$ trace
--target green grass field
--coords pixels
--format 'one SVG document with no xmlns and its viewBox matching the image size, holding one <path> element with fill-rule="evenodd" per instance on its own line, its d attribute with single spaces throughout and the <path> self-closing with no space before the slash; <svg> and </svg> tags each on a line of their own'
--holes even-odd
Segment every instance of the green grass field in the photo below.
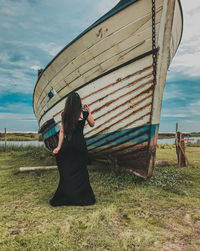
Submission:
<svg viewBox="0 0 200 251">
<path fill-rule="evenodd" d="M 153 177 L 146 180 L 126 173 L 118 173 L 111 166 L 107 167 L 94 169 L 89 167 L 90 181 L 96 196 L 97 203 L 93 206 L 79 207 L 67 206 L 54 208 L 49 205 L 49 200 L 55 191 L 58 183 L 58 170 L 46 171 L 39 171 L 22 173 L 18 171 L 20 166 L 30 166 L 55 165 L 54 157 L 42 147 L 8 147 L 6 154 L 1 147 L 0 152 L 0 250 L 6 251 L 25 250 L 45 251 L 50 250 L 68 251 L 109 250 L 119 251 L 124 250 L 171 250 L 200 250 L 200 147 L 187 147 L 186 152 L 192 166 L 178 168 L 174 146 L 162 145 L 157 150 L 157 159 L 167 160 L 170 166 L 157 166 Z"/>
<path fill-rule="evenodd" d="M 33 141 L 42 140 L 42 139 L 40 134 L 32 133 L 9 133 L 6 135 L 7 141 Z M 4 133 L 0 133 L 0 141 L 4 141 L 5 140 L 5 136 Z"/>
</svg>

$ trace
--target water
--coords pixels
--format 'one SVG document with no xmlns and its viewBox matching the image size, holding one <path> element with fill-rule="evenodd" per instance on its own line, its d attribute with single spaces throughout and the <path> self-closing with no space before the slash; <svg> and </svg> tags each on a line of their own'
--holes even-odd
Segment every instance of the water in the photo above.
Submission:
<svg viewBox="0 0 200 251">
<path fill-rule="evenodd" d="M 7 141 L 7 146 L 11 145 L 18 146 L 39 146 L 44 145 L 44 142 L 40 141 Z M 5 145 L 5 142 L 4 141 L 0 141 L 0 145 Z"/>
<path fill-rule="evenodd" d="M 39 146 L 44 145 L 44 142 L 42 141 L 7 141 L 7 145 L 10 146 L 8 145 L 23 146 Z M 174 144 L 175 142 L 175 138 L 168 138 L 164 139 L 158 139 L 158 144 Z M 196 140 L 200 140 L 200 137 L 192 137 L 189 139 L 194 139 L 190 142 L 194 143 L 198 141 Z M 4 141 L 0 141 L 0 145 L 4 145 L 5 143 Z"/>
<path fill-rule="evenodd" d="M 175 138 L 169 138 L 165 139 L 158 139 L 158 144 L 174 144 L 175 142 Z M 200 137 L 191 137 L 188 139 L 194 139 L 191 141 L 187 141 L 185 142 L 190 142 L 194 143 L 198 141 L 196 140 L 200 140 Z"/>
</svg>

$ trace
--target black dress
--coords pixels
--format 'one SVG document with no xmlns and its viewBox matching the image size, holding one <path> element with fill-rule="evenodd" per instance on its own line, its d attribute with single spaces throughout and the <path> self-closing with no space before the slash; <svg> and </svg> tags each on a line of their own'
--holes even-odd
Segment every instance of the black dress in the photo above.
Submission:
<svg viewBox="0 0 200 251">
<path fill-rule="evenodd" d="M 59 184 L 54 196 L 50 201 L 51 206 L 72 205 L 78 205 L 82 206 L 87 205 L 93 205 L 96 201 L 95 196 L 92 189 L 90 184 L 88 171 L 87 167 L 87 163 L 88 155 L 86 143 L 83 134 L 83 130 L 87 117 L 89 113 L 87 111 L 83 111 L 83 120 L 79 120 L 76 128 L 73 134 L 71 141 L 68 141 L 65 136 L 61 148 L 56 156 L 56 160 L 59 172 L 60 177 Z"/>
</svg>

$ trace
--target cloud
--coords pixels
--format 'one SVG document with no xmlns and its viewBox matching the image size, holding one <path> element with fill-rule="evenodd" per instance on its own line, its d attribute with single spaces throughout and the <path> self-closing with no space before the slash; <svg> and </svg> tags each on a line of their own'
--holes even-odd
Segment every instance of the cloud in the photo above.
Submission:
<svg viewBox="0 0 200 251">
<path fill-rule="evenodd" d="M 193 102 L 189 104 L 188 109 L 192 115 L 197 115 L 199 118 L 200 114 L 200 101 L 199 100 L 194 102 Z"/>
<path fill-rule="evenodd" d="M 183 35 L 182 40 L 177 53 L 170 67 L 170 71 L 168 75 L 168 79 L 176 79 L 180 72 L 184 77 L 190 78 L 191 77 L 193 78 L 200 77 L 200 66 L 199 62 L 200 56 L 200 31 L 199 27 L 200 9 L 200 2 L 195 0 L 182 0 L 183 14 L 184 18 Z"/>
<path fill-rule="evenodd" d="M 25 103 L 19 102 L 21 103 L 14 102 L 16 103 L 6 103 L 6 105 L 4 106 L 0 106 L 0 113 L 2 113 L 2 116 L 5 116 L 1 118 L 6 118 L 7 114 L 13 114 L 17 113 L 16 114 L 20 112 L 20 114 L 25 115 L 23 114 L 28 114 L 33 118 L 35 117 L 33 113 L 32 113 L 33 111 L 32 104 L 28 105 L 28 104 L 24 102 Z"/>
<path fill-rule="evenodd" d="M 37 121 L 36 120 L 33 114 L 29 114 L 13 113 L 1 113 L 0 111 L 0 130 L 3 130 L 3 128 L 7 128 L 8 131 L 37 131 L 38 129 Z"/>
<path fill-rule="evenodd" d="M 15 1 L 9 0 L 3 0 L 1 4 L 0 27 L 1 31 L 0 46 L 0 94 L 8 92 L 13 92 L 32 93 L 37 79 L 36 71 L 40 68 L 44 68 L 53 58 L 66 44 L 67 39 L 72 40 L 72 32 L 74 33 L 78 26 L 83 25 L 79 18 L 71 18 L 70 15 L 66 15 L 68 12 L 66 6 L 70 4 L 63 0 L 60 0 L 59 5 L 57 2 L 45 0 L 44 1 L 24 0 Z M 70 23 L 74 20 L 78 23 L 75 30 Z M 66 24 L 66 20 L 70 21 L 67 26 Z M 74 8 L 74 5 L 70 6 Z"/>
<path fill-rule="evenodd" d="M 174 79 L 180 73 L 185 77 L 189 78 L 190 77 L 194 78 L 199 77 L 200 77 L 200 66 L 199 62 L 200 58 L 200 47 L 198 52 L 186 53 L 182 55 L 176 56 L 171 66 L 170 67 L 170 71 L 171 71 L 168 75 L 168 79 Z M 200 45 L 200 39 L 199 41 L 199 45 Z M 196 47 L 197 49 L 198 47 L 198 46 Z M 184 50 L 187 51 L 187 50 L 188 49 Z"/>
<path fill-rule="evenodd" d="M 0 14 L 6 16 L 8 20 L 9 19 L 10 19 L 17 16 L 17 15 L 21 15 L 23 12 L 23 8 L 20 8 L 20 4 L 18 3 L 21 1 L 12 1 L 12 4 L 9 0 L 7 1 L 1 1 L 1 3 Z"/>
<path fill-rule="evenodd" d="M 14 10 L 13 9 L 4 7 L 5 8 L 1 8 L 0 11 L 0 13 L 6 15 L 11 15 L 12 16 L 16 14 Z"/>
<path fill-rule="evenodd" d="M 191 107 L 195 107 L 200 106 L 200 100 L 199 100 L 197 101 L 196 101 L 190 104 Z"/>
<path fill-rule="evenodd" d="M 176 99 L 177 100 L 185 100 L 187 97 L 187 92 L 186 94 L 185 90 L 181 84 L 179 83 L 170 82 L 169 84 L 167 81 L 165 88 L 163 97 L 163 101 L 172 100 Z"/>
<path fill-rule="evenodd" d="M 37 45 L 37 47 L 44 51 L 45 52 L 47 52 L 50 56 L 54 56 L 53 57 L 57 55 L 57 54 L 62 48 L 62 46 L 58 46 L 58 45 L 52 42 L 48 43 L 42 43 Z"/>
<path fill-rule="evenodd" d="M 30 67 L 32 69 L 36 71 L 37 71 L 43 67 L 36 65 L 34 65 Z"/>
<path fill-rule="evenodd" d="M 37 70 L 46 66 L 60 50 L 85 29 L 117 4 L 120 0 L 83 0 L 68 1 L 64 0 L 54 1 L 45 0 L 41 1 L 37 0 L 1 0 L 0 17 L 0 28 L 1 32 L 0 45 L 0 112 L 4 114 L 0 121 L 0 125 L 10 127 L 15 126 L 14 130 L 37 130 L 37 124 L 32 109 L 32 95 L 35 84 L 37 80 Z M 176 118 L 180 123 L 187 119 L 197 121 L 199 116 L 200 106 L 198 102 L 200 94 L 199 88 L 200 68 L 199 60 L 200 56 L 200 35 L 199 24 L 200 2 L 195 0 L 181 0 L 184 13 L 184 30 L 182 42 L 168 72 L 168 78 L 164 94 L 161 122 L 169 126 L 168 121 L 173 124 Z M 10 93 L 5 102 L 1 102 L 3 95 Z M 24 113 L 24 117 L 14 117 L 15 114 Z M 12 123 L 17 119 L 18 124 Z M 32 114 L 32 118 L 25 115 Z M 192 127 L 187 123 L 188 128 Z M 185 83 L 185 79 L 190 80 Z"/>
<path fill-rule="evenodd" d="M 179 131 L 184 132 L 200 132 L 200 119 L 192 120 L 194 119 L 186 119 L 178 118 L 176 119 L 164 121 L 161 118 L 161 122 L 159 128 L 159 132 L 175 132 L 176 128 L 176 123 L 178 123 L 178 127 Z"/>
<path fill-rule="evenodd" d="M 10 42 L 4 41 L 0 41 L 0 46 L 1 50 L 0 55 L 0 93 L 13 92 L 32 93 L 35 83 L 37 79 L 37 75 L 35 72 L 37 67 L 42 68 L 41 66 L 45 64 L 45 61 L 48 62 L 52 56 L 51 56 L 46 52 L 40 49 L 34 45 L 33 46 L 29 43 L 24 43 L 20 40 L 17 44 L 15 41 Z"/>
<path fill-rule="evenodd" d="M 30 80 L 34 76 L 30 73 L 32 72 L 26 72 L 25 70 L 15 69 L 14 71 L 11 69 L 4 69 L 0 68 L 1 79 L 0 84 L 0 95 L 1 95 L 9 91 L 9 92 L 16 93 L 32 93 L 33 87 L 33 85 Z"/>
<path fill-rule="evenodd" d="M 186 114 L 162 114 L 162 117 L 170 117 L 181 118 L 188 117 L 188 115 Z"/>
<path fill-rule="evenodd" d="M 175 125 L 177 121 L 179 123 L 180 131 L 200 131 L 200 103 L 199 99 L 200 95 L 200 79 L 179 79 L 182 75 L 178 74 L 178 78 L 174 80 L 167 81 L 165 88 L 164 96 L 162 106 L 160 125 L 160 131 L 175 131 Z M 199 121 L 199 126 L 197 125 Z"/>
<path fill-rule="evenodd" d="M 4 120 L 3 119 L 9 120 L 7 119 L 16 120 L 34 120 L 35 122 L 35 118 L 33 114 L 29 114 L 15 113 L 1 113 L 0 111 L 0 119 Z"/>
<path fill-rule="evenodd" d="M 102 0 L 100 1 L 99 1 L 97 5 L 97 9 L 98 13 L 102 15 L 104 14 L 114 7 L 119 1 L 120 0 L 108 0 L 110 1 L 106 0 Z"/>
</svg>

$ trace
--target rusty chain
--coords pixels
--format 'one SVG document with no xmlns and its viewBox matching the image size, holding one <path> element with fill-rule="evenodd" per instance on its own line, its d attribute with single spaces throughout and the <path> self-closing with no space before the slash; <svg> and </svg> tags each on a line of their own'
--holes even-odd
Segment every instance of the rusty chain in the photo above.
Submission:
<svg viewBox="0 0 200 251">
<path fill-rule="evenodd" d="M 156 32 L 155 15 L 156 15 L 155 11 L 156 7 L 155 6 L 155 1 L 157 0 L 152 0 L 152 50 L 153 66 L 153 82 L 155 86 L 156 82 L 156 75 L 157 71 L 156 73 L 157 63 L 157 57 L 156 40 Z"/>
</svg>

